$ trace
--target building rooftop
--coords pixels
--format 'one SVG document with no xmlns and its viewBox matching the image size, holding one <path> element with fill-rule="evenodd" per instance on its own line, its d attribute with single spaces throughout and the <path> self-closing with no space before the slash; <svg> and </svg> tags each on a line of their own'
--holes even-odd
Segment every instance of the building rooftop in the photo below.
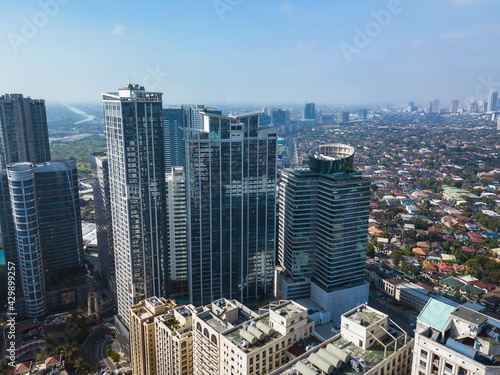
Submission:
<svg viewBox="0 0 500 375">
<path fill-rule="evenodd" d="M 431 326 L 432 327 L 442 331 L 446 328 L 449 322 L 449 316 L 459 305 L 456 303 L 443 297 L 437 297 L 430 300 L 426 305 L 419 315 L 418 319 Z"/>
<path fill-rule="evenodd" d="M 346 313 L 344 316 L 349 319 L 356 323 L 364 326 L 368 326 L 372 324 L 376 323 L 383 319 L 386 315 L 379 312 L 363 305 Z"/>
</svg>

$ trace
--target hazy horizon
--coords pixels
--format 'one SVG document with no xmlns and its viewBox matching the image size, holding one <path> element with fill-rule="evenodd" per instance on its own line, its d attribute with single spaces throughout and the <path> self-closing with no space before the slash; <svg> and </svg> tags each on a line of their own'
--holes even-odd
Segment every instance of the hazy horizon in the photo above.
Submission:
<svg viewBox="0 0 500 375">
<path fill-rule="evenodd" d="M 385 0 L 361 0 L 354 2 L 304 1 L 224 0 L 169 2 L 152 1 L 139 5 L 135 2 L 48 0 L 27 3 L 8 0 L 4 6 L 5 12 L 0 29 L 2 36 L 0 40 L 1 55 L 0 94 L 16 92 L 55 103 L 82 104 L 99 104 L 102 92 L 114 92 L 129 81 L 143 85 L 147 90 L 164 92 L 164 104 L 198 103 L 228 105 L 266 105 L 312 101 L 325 106 L 400 105 L 412 101 L 421 106 L 429 100 L 440 99 L 442 107 L 447 107 L 451 99 L 458 99 L 461 104 L 472 98 L 478 100 L 486 99 L 489 89 L 500 89 L 500 52 L 497 47 L 500 34 L 497 17 L 500 12 L 500 0 Z"/>
</svg>

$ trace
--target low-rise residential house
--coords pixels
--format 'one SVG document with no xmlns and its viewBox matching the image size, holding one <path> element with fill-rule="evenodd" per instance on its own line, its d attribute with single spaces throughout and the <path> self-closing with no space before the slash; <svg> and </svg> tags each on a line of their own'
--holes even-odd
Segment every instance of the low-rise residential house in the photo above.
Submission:
<svg viewBox="0 0 500 375">
<path fill-rule="evenodd" d="M 413 248 L 412 251 L 414 254 L 420 257 L 425 258 L 427 254 L 426 254 L 425 250 L 421 249 L 423 248 L 415 247 L 417 248 Z"/>
<path fill-rule="evenodd" d="M 453 269 L 452 265 L 448 263 L 439 262 L 437 265 L 440 272 L 447 273 L 453 273 L 454 270 Z"/>
<path fill-rule="evenodd" d="M 488 284 L 478 280 L 474 280 L 476 281 L 471 281 L 470 284 L 475 286 L 485 291 L 485 293 L 488 293 L 496 289 L 496 286 L 493 284 Z"/>
<path fill-rule="evenodd" d="M 454 255 L 450 254 L 441 254 L 441 258 L 442 262 L 456 262 L 456 257 Z"/>
<path fill-rule="evenodd" d="M 436 241 L 431 243 L 431 250 L 434 251 L 442 252 L 444 250 L 442 246 L 442 243 Z"/>
<path fill-rule="evenodd" d="M 426 260 L 422 262 L 422 269 L 425 270 L 437 270 L 437 267 L 435 263 L 431 261 Z"/>
<path fill-rule="evenodd" d="M 466 233 L 462 231 L 455 231 L 454 234 L 455 239 L 461 242 L 462 243 L 468 243 L 468 238 L 467 233 Z"/>
<path fill-rule="evenodd" d="M 475 250 L 468 246 L 462 246 L 461 249 L 462 252 L 467 255 L 473 255 L 475 254 Z"/>
<path fill-rule="evenodd" d="M 451 277 L 448 277 L 441 280 L 440 281 L 440 285 L 442 289 L 448 292 L 453 293 L 459 288 L 465 285 L 467 285 L 466 284 L 455 278 Z"/>
<path fill-rule="evenodd" d="M 479 299 L 481 295 L 485 294 L 485 291 L 479 288 L 478 288 L 471 284 L 465 284 L 465 285 L 459 288 L 461 294 L 465 296 L 469 299 L 475 301 Z"/>
<path fill-rule="evenodd" d="M 432 282 L 438 282 L 443 279 L 446 278 L 446 275 L 440 272 L 431 270 L 424 270 L 421 275 L 425 278 Z"/>
<path fill-rule="evenodd" d="M 425 250 L 430 250 L 431 247 L 429 242 L 425 241 L 418 241 L 416 245 L 416 246 Z"/>
<path fill-rule="evenodd" d="M 432 251 L 428 253 L 427 254 L 426 258 L 427 260 L 428 261 L 436 263 L 441 262 L 441 253 L 438 251 Z"/>
<path fill-rule="evenodd" d="M 496 312 L 500 311 L 500 296 L 496 294 L 492 293 L 489 293 L 482 296 L 482 303 L 484 303 L 486 307 L 489 311 Z"/>
</svg>

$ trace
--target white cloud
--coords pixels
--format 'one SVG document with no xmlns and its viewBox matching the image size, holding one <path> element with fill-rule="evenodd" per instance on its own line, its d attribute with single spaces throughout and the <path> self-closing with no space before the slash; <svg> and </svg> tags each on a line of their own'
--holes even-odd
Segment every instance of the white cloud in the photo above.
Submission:
<svg viewBox="0 0 500 375">
<path fill-rule="evenodd" d="M 114 35 L 120 36 L 123 35 L 126 29 L 126 27 L 122 24 L 118 24 L 113 28 L 112 33 Z"/>
</svg>

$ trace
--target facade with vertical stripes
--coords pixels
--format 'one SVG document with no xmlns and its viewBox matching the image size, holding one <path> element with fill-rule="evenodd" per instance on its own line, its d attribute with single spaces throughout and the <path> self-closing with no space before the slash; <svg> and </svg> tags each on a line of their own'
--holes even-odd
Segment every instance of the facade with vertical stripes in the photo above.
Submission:
<svg viewBox="0 0 500 375">
<path fill-rule="evenodd" d="M 115 259 L 118 314 L 127 326 L 129 322 L 128 308 L 146 298 L 157 295 L 164 296 L 168 294 L 168 252 L 165 246 L 166 215 L 165 202 L 165 178 L 162 107 L 162 93 L 146 92 L 143 87 L 129 84 L 115 93 L 104 93 L 103 98 L 108 157 L 109 181 Z"/>
<path fill-rule="evenodd" d="M 259 126 L 259 112 L 238 116 L 227 116 L 205 113 L 203 130 L 185 129 L 186 181 L 188 218 L 189 278 L 190 302 L 196 306 L 207 304 L 218 298 L 225 298 L 246 301 L 273 293 L 276 213 L 275 202 L 277 129 Z"/>
</svg>

